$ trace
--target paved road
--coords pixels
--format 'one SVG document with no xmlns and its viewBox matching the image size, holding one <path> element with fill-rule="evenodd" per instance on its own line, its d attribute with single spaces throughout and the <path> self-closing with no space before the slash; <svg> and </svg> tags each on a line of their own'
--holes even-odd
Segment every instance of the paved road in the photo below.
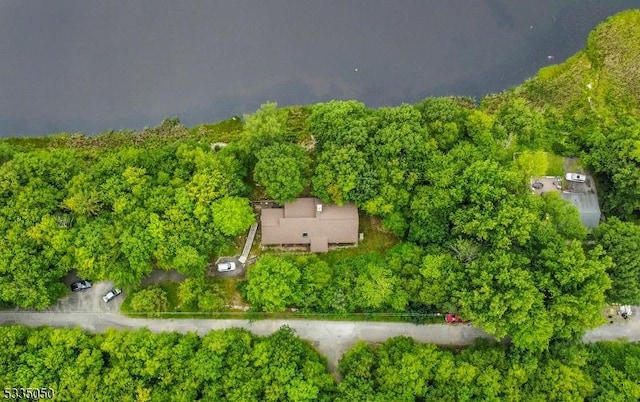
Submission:
<svg viewBox="0 0 640 402">
<path fill-rule="evenodd" d="M 261 320 L 255 321 L 228 319 L 221 320 L 201 319 L 154 319 L 132 318 L 124 316 L 118 312 L 118 308 L 124 297 L 119 296 L 107 305 L 100 297 L 111 288 L 112 283 L 98 283 L 91 289 L 73 294 L 61 300 L 49 310 L 44 312 L 0 311 L 0 324 L 20 324 L 29 326 L 80 327 L 92 332 L 103 332 L 108 328 L 128 329 L 147 327 L 153 332 L 174 331 L 185 333 L 194 332 L 202 335 L 212 330 L 239 327 L 247 329 L 258 335 L 269 335 L 284 325 L 288 325 L 302 338 L 309 341 L 321 353 L 327 357 L 330 370 L 335 373 L 338 361 L 345 351 L 352 347 L 358 339 L 370 342 L 382 342 L 389 338 L 401 335 L 409 336 L 420 342 L 448 345 L 467 345 L 478 337 L 491 338 L 488 334 L 469 325 L 447 325 L 443 324 L 417 325 L 408 323 L 360 322 L 305 320 Z M 629 320 L 606 325 L 587 332 L 584 338 L 585 342 L 623 338 L 633 341 L 640 341 L 640 307 L 634 307 L 634 313 Z"/>
<path fill-rule="evenodd" d="M 126 317 L 116 312 L 34 312 L 2 311 L 0 315 L 0 324 L 20 324 L 30 326 L 48 325 L 58 327 L 73 327 L 78 326 L 92 332 L 103 332 L 108 328 L 130 329 L 142 327 L 148 327 L 152 332 L 175 331 L 184 333 L 195 332 L 202 335 L 212 330 L 236 327 L 245 328 L 258 335 L 268 335 L 285 325 L 290 326 L 302 338 L 312 343 L 317 350 L 328 358 L 330 371 L 334 371 L 341 356 L 359 340 L 371 342 L 382 342 L 391 337 L 402 335 L 410 336 L 419 341 L 447 345 L 465 345 L 480 337 L 491 338 L 479 329 L 466 325 L 416 325 L 407 323 L 356 322 L 305 320 L 261 320 L 255 321 L 228 319 L 217 320 L 207 319 L 147 319 Z"/>
<path fill-rule="evenodd" d="M 626 339 L 629 341 L 640 342 L 640 306 L 633 306 L 633 315 L 626 321 L 620 321 L 613 324 L 609 324 L 587 331 L 582 340 L 586 343 L 590 343 L 605 340 Z"/>
<path fill-rule="evenodd" d="M 489 338 L 491 337 L 479 329 L 466 325 L 447 325 L 443 324 L 417 325 L 405 323 L 355 322 L 305 320 L 263 320 L 251 322 L 247 320 L 151 319 L 129 318 L 115 312 L 32 312 L 4 311 L 0 314 L 0 324 L 21 324 L 29 326 L 49 325 L 59 327 L 73 327 L 78 326 L 92 332 L 102 332 L 108 328 L 130 329 L 142 327 L 148 327 L 152 332 L 175 331 L 184 333 L 193 332 L 203 335 L 211 330 L 238 327 L 247 329 L 258 335 L 269 335 L 282 326 L 287 325 L 294 329 L 300 337 L 312 343 L 318 351 L 328 358 L 329 368 L 334 373 L 338 361 L 345 351 L 352 347 L 357 340 L 364 340 L 368 342 L 382 342 L 389 338 L 401 335 L 410 336 L 418 341 L 446 345 L 465 345 L 480 337 Z M 610 324 L 587 332 L 584 338 L 585 342 L 623 338 L 633 341 L 640 341 L 640 320 L 636 314 L 632 319 L 620 323 Z"/>
</svg>

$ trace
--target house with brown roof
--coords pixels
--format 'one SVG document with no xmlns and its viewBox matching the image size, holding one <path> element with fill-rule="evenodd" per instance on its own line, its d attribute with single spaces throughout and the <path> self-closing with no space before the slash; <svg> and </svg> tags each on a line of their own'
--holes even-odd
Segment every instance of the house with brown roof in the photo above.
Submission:
<svg viewBox="0 0 640 402">
<path fill-rule="evenodd" d="M 327 252 L 329 244 L 357 244 L 359 237 L 359 220 L 357 208 L 352 204 L 346 204 L 341 206 L 330 204 L 326 204 L 316 198 L 300 198 L 290 203 L 286 203 L 282 208 L 266 208 L 261 210 L 261 221 L 262 245 L 310 245 L 310 252 Z"/>
</svg>

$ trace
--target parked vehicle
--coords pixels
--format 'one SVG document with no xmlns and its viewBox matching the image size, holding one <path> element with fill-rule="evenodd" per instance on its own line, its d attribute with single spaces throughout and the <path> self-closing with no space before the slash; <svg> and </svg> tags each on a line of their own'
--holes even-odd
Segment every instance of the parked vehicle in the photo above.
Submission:
<svg viewBox="0 0 640 402">
<path fill-rule="evenodd" d="M 118 288 L 113 288 L 113 289 L 103 296 L 103 301 L 106 303 L 110 302 L 113 299 L 117 296 L 122 293 L 122 290 Z"/>
<path fill-rule="evenodd" d="M 619 309 L 618 314 L 622 316 L 622 318 L 626 320 L 630 316 L 634 313 L 633 312 L 632 309 L 630 305 L 621 305 Z"/>
<path fill-rule="evenodd" d="M 218 263 L 217 268 L 218 272 L 223 272 L 232 271 L 236 269 L 236 265 L 235 262 L 221 262 L 223 263 Z"/>
<path fill-rule="evenodd" d="M 576 173 L 567 173 L 565 177 L 566 180 L 571 182 L 584 183 L 586 180 L 586 176 L 582 174 Z"/>
<path fill-rule="evenodd" d="M 86 280 L 81 280 L 71 284 L 71 290 L 75 292 L 76 291 L 80 291 L 88 289 L 92 287 L 92 283 L 90 281 Z"/>
<path fill-rule="evenodd" d="M 454 314 L 448 313 L 445 316 L 445 321 L 448 323 L 461 323 L 463 322 L 459 316 Z"/>
</svg>

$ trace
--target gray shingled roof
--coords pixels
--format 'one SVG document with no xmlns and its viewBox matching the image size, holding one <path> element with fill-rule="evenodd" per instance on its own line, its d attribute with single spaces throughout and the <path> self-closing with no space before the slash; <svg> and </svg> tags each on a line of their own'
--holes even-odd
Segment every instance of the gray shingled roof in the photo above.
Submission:
<svg viewBox="0 0 640 402">
<path fill-rule="evenodd" d="M 575 205 L 579 212 L 582 223 L 588 228 L 593 228 L 599 225 L 601 214 L 598 202 L 597 195 L 593 193 L 577 193 L 563 192 L 562 197 Z"/>
<path fill-rule="evenodd" d="M 352 204 L 346 204 L 341 206 L 325 204 L 317 198 L 301 198 L 291 203 L 285 204 L 283 208 L 273 208 L 261 209 L 262 245 L 279 245 L 308 244 L 312 246 L 312 251 L 327 251 L 328 244 L 358 243 L 359 220 L 357 208 Z"/>
<path fill-rule="evenodd" d="M 279 225 L 279 220 L 284 217 L 284 210 L 280 208 L 271 208 L 269 209 L 262 209 L 261 214 L 261 221 L 262 227 L 277 226 Z"/>
<path fill-rule="evenodd" d="M 284 211 L 284 218 L 296 218 L 315 217 L 316 213 L 316 199 L 312 198 L 299 198 L 293 202 L 285 204 Z"/>
<path fill-rule="evenodd" d="M 311 239 L 310 247 L 310 251 L 313 252 L 327 252 L 328 250 L 328 238 L 325 236 L 316 236 Z"/>
</svg>

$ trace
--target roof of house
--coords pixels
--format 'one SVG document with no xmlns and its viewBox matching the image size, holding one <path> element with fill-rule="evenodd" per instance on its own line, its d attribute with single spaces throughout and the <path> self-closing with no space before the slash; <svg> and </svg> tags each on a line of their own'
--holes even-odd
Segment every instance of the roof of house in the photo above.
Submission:
<svg viewBox="0 0 640 402">
<path fill-rule="evenodd" d="M 597 195 L 594 193 L 579 193 L 563 192 L 562 197 L 575 205 L 579 212 L 582 223 L 589 228 L 593 228 L 598 226 L 601 216 L 601 212 L 599 207 Z"/>
<path fill-rule="evenodd" d="M 359 220 L 357 208 L 352 204 L 339 205 L 326 204 L 316 198 L 300 198 L 291 203 L 285 204 L 283 208 L 266 208 L 261 211 L 262 244 L 266 245 L 309 244 L 313 252 L 327 252 L 328 244 L 343 243 L 358 243 Z"/>
<path fill-rule="evenodd" d="M 279 225 L 279 220 L 284 217 L 284 209 L 280 208 L 270 208 L 268 209 L 262 209 L 261 214 L 261 221 L 262 227 L 270 227 Z"/>
<path fill-rule="evenodd" d="M 310 251 L 313 252 L 327 252 L 328 250 L 328 237 L 324 236 L 315 236 L 311 238 L 310 247 Z"/>
<path fill-rule="evenodd" d="M 284 205 L 284 218 L 301 218 L 316 217 L 316 198 L 300 198 L 292 202 Z"/>
</svg>

